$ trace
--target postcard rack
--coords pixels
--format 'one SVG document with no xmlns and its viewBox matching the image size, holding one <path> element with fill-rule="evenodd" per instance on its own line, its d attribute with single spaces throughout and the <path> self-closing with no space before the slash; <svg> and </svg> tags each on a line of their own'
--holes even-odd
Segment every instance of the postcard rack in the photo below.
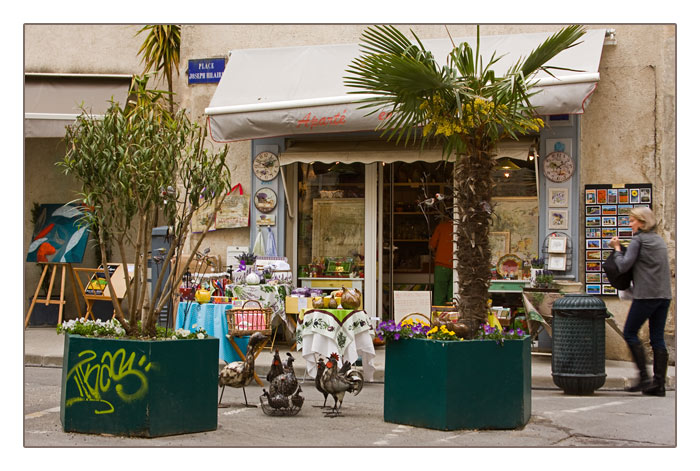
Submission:
<svg viewBox="0 0 700 471">
<path fill-rule="evenodd" d="M 585 245 L 584 249 L 585 269 L 585 293 L 596 295 L 617 295 L 617 290 L 610 284 L 602 268 L 602 264 L 613 250 L 609 243 L 613 236 L 624 240 L 630 240 L 633 236 L 633 232 L 629 224 L 629 214 L 636 207 L 653 207 L 652 184 L 638 183 L 636 184 L 599 184 L 585 185 Z"/>
</svg>

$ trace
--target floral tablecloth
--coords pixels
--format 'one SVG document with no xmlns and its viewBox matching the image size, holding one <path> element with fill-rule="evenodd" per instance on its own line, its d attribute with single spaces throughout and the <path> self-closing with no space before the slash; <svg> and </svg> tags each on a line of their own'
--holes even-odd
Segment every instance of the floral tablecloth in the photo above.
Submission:
<svg viewBox="0 0 700 471">
<path fill-rule="evenodd" d="M 368 314 L 362 310 L 327 310 L 313 309 L 303 311 L 296 329 L 296 343 L 301 346 L 302 356 L 306 361 L 306 370 L 311 377 L 315 379 L 317 357 L 322 356 L 328 358 L 331 353 L 338 353 L 341 359 L 341 363 L 346 360 L 353 364 L 361 355 L 362 361 L 363 374 L 366 381 L 372 381 L 375 369 L 374 362 L 375 352 L 373 342 L 374 331 Z"/>
<path fill-rule="evenodd" d="M 259 301 L 263 307 L 272 309 L 272 313 L 270 321 L 272 325 L 276 325 L 275 318 L 279 318 L 284 324 L 289 332 L 294 332 L 294 325 L 290 323 L 287 317 L 285 309 L 285 300 L 292 290 L 291 284 L 284 283 L 275 285 L 270 284 L 258 285 L 249 285 L 243 284 L 227 285 L 227 292 L 229 288 L 233 295 L 242 300 L 252 300 Z"/>
</svg>

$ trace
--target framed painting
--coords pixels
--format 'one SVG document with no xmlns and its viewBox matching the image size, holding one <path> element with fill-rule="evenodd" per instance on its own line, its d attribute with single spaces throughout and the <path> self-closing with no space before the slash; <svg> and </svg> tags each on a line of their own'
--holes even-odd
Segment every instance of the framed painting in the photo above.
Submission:
<svg viewBox="0 0 700 471">
<path fill-rule="evenodd" d="M 82 263 L 90 230 L 82 219 L 85 210 L 83 206 L 67 203 L 69 204 L 41 204 L 34 231 L 27 255 L 26 262 L 63 263 Z"/>
<path fill-rule="evenodd" d="M 506 254 L 510 253 L 510 232 L 490 232 L 489 234 L 491 253 L 491 265 L 495 266 L 500 258 Z"/>
<path fill-rule="evenodd" d="M 559 230 L 564 230 L 568 229 L 568 210 L 562 209 L 557 209 L 555 210 L 549 210 L 548 225 L 548 229 Z"/>
<path fill-rule="evenodd" d="M 548 193 L 548 205 L 551 207 L 568 207 L 569 203 L 568 188 L 555 187 L 557 188 L 549 188 Z"/>
<path fill-rule="evenodd" d="M 344 198 L 324 199 L 318 198 L 313 200 L 312 254 L 313 259 L 323 257 L 347 257 L 356 252 L 364 255 L 365 202 L 363 198 Z"/>
<path fill-rule="evenodd" d="M 528 260 L 538 253 L 539 245 L 539 206 L 537 197 L 493 197 L 494 208 L 492 219 L 493 223 L 492 232 L 509 232 L 509 249 L 508 253 L 514 254 L 524 260 Z"/>
</svg>

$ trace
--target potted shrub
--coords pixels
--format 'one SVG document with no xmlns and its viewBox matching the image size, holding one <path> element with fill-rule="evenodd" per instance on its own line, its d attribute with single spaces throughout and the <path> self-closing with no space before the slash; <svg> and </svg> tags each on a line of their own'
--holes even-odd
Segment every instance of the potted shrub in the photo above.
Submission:
<svg viewBox="0 0 700 471">
<path fill-rule="evenodd" d="M 454 161 L 454 223 L 457 283 L 456 304 L 467 338 L 474 339 L 486 334 L 483 325 L 487 322 L 491 260 L 489 236 L 492 214 L 494 153 L 500 139 L 519 137 L 539 130 L 544 124 L 530 100 L 536 72 L 548 70 L 547 63 L 561 52 L 575 45 L 584 33 L 583 27 L 572 25 L 563 28 L 505 70 L 496 71 L 501 56 L 481 57 L 478 25 L 476 44 L 456 43 L 443 64 L 443 57 L 436 58 L 414 33 L 414 42 L 393 26 L 373 26 L 363 32 L 360 45 L 361 53 L 349 66 L 345 84 L 355 89 L 350 93 L 362 94 L 368 114 L 382 114 L 379 124 L 383 136 L 398 143 L 419 140 L 424 144 L 440 144 L 443 150 L 443 157 Z M 413 338 L 398 340 L 388 344 L 386 353 L 385 420 L 442 429 L 467 428 L 509 428 L 525 425 L 530 415 L 530 340 L 480 341 L 451 341 Z"/>
<path fill-rule="evenodd" d="M 384 421 L 441 430 L 476 429 L 512 429 L 524 426 L 531 417 L 531 339 L 520 330 L 503 331 L 485 324 L 481 326 L 476 339 L 463 340 L 445 326 L 433 327 L 407 320 L 398 325 L 392 321 L 382 322 L 377 329 L 377 336 L 387 342 L 386 349 L 384 405 Z"/>
<path fill-rule="evenodd" d="M 65 431 L 150 436 L 213 430 L 217 424 L 218 339 L 208 337 L 205 332 L 174 332 L 156 328 L 158 314 L 178 289 L 183 275 L 198 250 L 207 231 L 191 243 L 189 259 L 180 261 L 192 218 L 198 209 L 208 206 L 218 211 L 231 182 L 225 159 L 228 148 L 213 152 L 205 148 L 205 129 L 189 119 L 184 110 L 171 113 L 161 93 L 147 88 L 147 78 L 135 77 L 125 107 L 113 102 L 102 118 L 94 118 L 85 110 L 66 132 L 66 158 L 59 164 L 82 185 L 80 197 L 89 210 L 84 215 L 85 223 L 96 226 L 103 267 L 108 264 L 104 235 L 108 233 L 122 260 L 126 293 L 122 301 L 115 298 L 112 278 L 106 269 L 104 275 L 111 292 L 116 319 L 108 325 L 74 322 L 59 326 L 59 333 L 65 333 L 61 418 Z M 151 252 L 151 232 L 159 219 L 169 226 L 170 249 Z M 150 298 L 147 291 L 149 259 L 153 268 L 152 277 L 156 287 Z M 168 265 L 174 267 L 166 277 Z"/>
</svg>

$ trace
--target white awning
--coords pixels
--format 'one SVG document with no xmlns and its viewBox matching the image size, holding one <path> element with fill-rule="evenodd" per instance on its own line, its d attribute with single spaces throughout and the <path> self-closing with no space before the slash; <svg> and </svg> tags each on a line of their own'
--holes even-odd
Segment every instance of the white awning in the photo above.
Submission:
<svg viewBox="0 0 700 471">
<path fill-rule="evenodd" d="M 352 89 L 344 85 L 343 78 L 351 61 L 360 55 L 359 45 L 353 44 L 232 50 L 226 68 L 207 110 L 212 139 L 222 142 L 291 135 L 367 131 L 374 131 L 385 116 L 381 113 L 366 116 L 367 109 L 358 110 L 358 102 L 363 96 L 346 94 Z M 574 70 L 554 70 L 555 78 L 543 73 L 537 76 L 539 93 L 531 100 L 542 115 L 581 114 L 599 79 L 598 68 L 606 30 L 589 30 L 578 45 L 559 54 L 547 65 Z M 528 54 L 553 33 L 531 33 L 525 34 L 494 36 L 482 36 L 480 45 L 482 57 L 489 58 L 493 52 L 504 56 L 494 67 L 497 74 L 501 74 L 512 64 Z M 438 58 L 446 58 L 453 45 L 449 39 L 423 40 L 424 45 Z M 455 42 L 468 42 L 475 45 L 475 38 L 456 38 Z"/>
<path fill-rule="evenodd" d="M 362 162 L 366 164 L 376 162 L 392 163 L 397 162 L 438 162 L 443 160 L 442 150 L 438 148 L 427 148 L 421 149 L 419 145 L 405 146 L 401 144 L 397 145 L 393 142 L 379 141 L 356 140 L 354 141 L 304 141 L 292 142 L 280 156 L 280 165 L 286 165 L 297 162 L 304 163 L 320 162 L 330 164 L 335 162 L 346 163 Z M 523 139 L 519 141 L 504 140 L 500 141 L 494 158 L 507 157 L 523 160 L 527 160 L 530 150 L 530 146 L 534 144 L 533 139 Z"/>
<path fill-rule="evenodd" d="M 84 75 L 74 74 L 68 75 L 46 74 L 25 74 L 24 97 L 25 119 L 24 133 L 25 137 L 32 138 L 65 137 L 66 127 L 74 122 L 76 118 L 81 112 L 81 103 L 92 115 L 101 116 L 109 107 L 109 100 L 113 98 L 124 105 L 127 97 L 131 76 L 126 75 L 114 76 Z"/>
</svg>

